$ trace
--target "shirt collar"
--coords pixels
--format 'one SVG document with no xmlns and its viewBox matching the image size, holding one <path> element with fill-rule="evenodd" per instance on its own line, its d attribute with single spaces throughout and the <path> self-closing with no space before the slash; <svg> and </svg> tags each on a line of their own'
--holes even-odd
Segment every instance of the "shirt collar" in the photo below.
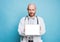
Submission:
<svg viewBox="0 0 60 42">
<path fill-rule="evenodd" d="M 37 16 L 30 17 L 29 15 L 28 18 L 33 19 L 37 18 L 35 17 Z"/>
</svg>

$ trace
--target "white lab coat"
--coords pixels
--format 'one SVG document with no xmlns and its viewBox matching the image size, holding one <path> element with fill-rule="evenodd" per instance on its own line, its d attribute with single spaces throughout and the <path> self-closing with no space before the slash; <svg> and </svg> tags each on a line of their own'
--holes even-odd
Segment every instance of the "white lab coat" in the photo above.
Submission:
<svg viewBox="0 0 60 42">
<path fill-rule="evenodd" d="M 20 41 L 23 42 L 28 42 L 28 37 L 24 35 L 24 28 L 25 24 L 32 24 L 30 23 L 34 24 L 38 24 L 36 23 L 37 21 L 36 16 L 32 17 L 31 19 L 31 17 L 28 16 L 28 18 L 25 17 L 22 18 L 19 23 L 18 30 L 19 35 L 20 35 L 24 38 L 20 38 Z M 41 39 L 41 35 L 45 34 L 46 30 L 45 29 L 45 25 L 44 21 L 42 17 L 37 16 L 39 23 L 39 24 L 41 28 L 40 32 L 40 36 L 33 36 L 33 41 L 36 42 L 43 42 Z M 34 21 L 32 21 L 32 18 L 33 18 L 34 18 Z M 26 18 L 26 20 L 24 19 Z M 29 18 L 29 21 L 28 19 Z"/>
</svg>

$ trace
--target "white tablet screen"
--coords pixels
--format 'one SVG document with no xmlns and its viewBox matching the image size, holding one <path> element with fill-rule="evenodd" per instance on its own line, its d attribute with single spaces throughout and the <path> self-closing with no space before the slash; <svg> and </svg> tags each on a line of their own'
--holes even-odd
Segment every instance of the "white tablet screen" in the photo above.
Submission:
<svg viewBox="0 0 60 42">
<path fill-rule="evenodd" d="M 29 24 L 27 25 L 25 25 L 25 35 L 40 35 L 40 26 L 38 25 L 34 25 L 30 24 L 32 25 Z"/>
</svg>

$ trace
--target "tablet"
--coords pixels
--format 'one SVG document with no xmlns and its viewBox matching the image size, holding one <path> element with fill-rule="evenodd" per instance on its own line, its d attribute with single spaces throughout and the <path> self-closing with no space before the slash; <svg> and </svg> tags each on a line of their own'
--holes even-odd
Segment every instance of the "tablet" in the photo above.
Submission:
<svg viewBox="0 0 60 42">
<path fill-rule="evenodd" d="M 40 35 L 40 26 L 38 25 L 29 24 L 25 25 L 25 35 Z"/>
</svg>

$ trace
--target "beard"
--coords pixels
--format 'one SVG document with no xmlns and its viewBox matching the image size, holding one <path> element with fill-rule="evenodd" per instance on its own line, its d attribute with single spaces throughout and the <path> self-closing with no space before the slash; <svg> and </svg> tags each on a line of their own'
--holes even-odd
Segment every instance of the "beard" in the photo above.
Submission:
<svg viewBox="0 0 60 42">
<path fill-rule="evenodd" d="M 31 13 L 33 12 L 29 13 L 30 18 L 31 17 L 35 16 L 35 13 Z"/>
</svg>

